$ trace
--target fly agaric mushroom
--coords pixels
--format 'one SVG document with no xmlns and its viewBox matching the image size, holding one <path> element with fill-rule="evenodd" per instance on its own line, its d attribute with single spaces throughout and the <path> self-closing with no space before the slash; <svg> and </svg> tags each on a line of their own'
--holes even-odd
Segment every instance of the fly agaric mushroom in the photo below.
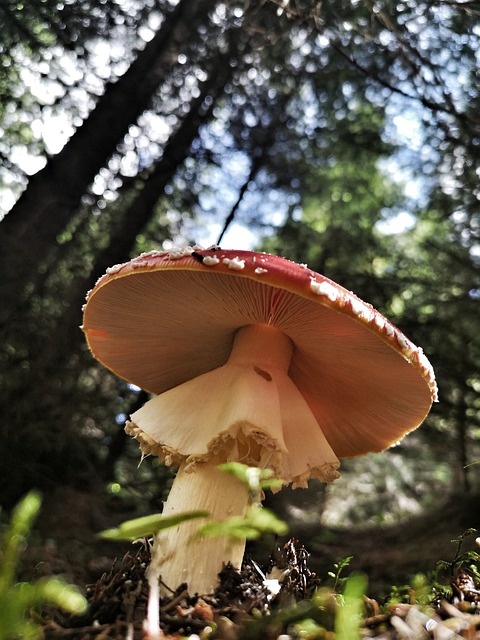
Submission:
<svg viewBox="0 0 480 640">
<path fill-rule="evenodd" d="M 236 479 L 218 471 L 217 464 L 233 460 L 272 470 L 275 476 L 296 487 L 306 487 L 311 476 L 328 483 L 338 477 L 339 459 L 384 450 L 422 423 L 437 395 L 433 370 L 424 353 L 370 305 L 331 280 L 289 260 L 264 253 L 191 247 L 173 252 L 151 252 L 109 270 L 88 294 L 83 325 L 92 354 L 114 373 L 157 396 L 133 414 L 125 429 L 138 440 L 144 454 L 157 454 L 165 464 L 180 466 L 164 509 L 166 516 L 199 508 L 209 512 L 214 520 L 245 513 L 249 498 L 247 490 Z M 245 544 L 193 537 L 198 525 L 194 521 L 157 535 L 151 558 L 164 583 L 173 588 L 185 580 L 191 592 L 207 593 L 215 586 L 218 573 L 228 561 L 240 568 Z"/>
</svg>

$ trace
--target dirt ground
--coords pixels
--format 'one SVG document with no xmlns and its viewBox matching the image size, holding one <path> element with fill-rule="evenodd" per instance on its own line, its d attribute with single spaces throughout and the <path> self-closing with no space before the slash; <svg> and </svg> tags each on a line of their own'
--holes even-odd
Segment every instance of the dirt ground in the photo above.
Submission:
<svg viewBox="0 0 480 640">
<path fill-rule="evenodd" d="M 54 615 L 44 629 L 46 639 L 70 638 L 74 640 L 88 640 L 92 638 L 144 638 L 142 630 L 148 592 L 144 571 L 148 558 L 146 547 L 102 541 L 95 534 L 135 515 L 126 505 L 109 496 L 95 495 L 65 487 L 44 498 L 41 518 L 24 557 L 21 579 L 31 580 L 41 576 L 61 574 L 71 583 L 76 583 L 90 600 L 89 618 L 72 621 Z M 316 587 L 326 583 L 327 574 L 342 559 L 353 556 L 344 574 L 361 571 L 368 579 L 367 593 L 374 605 L 367 637 L 379 637 L 396 640 L 395 629 L 375 608 L 390 592 L 391 585 L 411 584 L 412 576 L 421 573 L 431 574 L 439 560 L 453 562 L 458 546 L 451 542 L 470 528 L 480 529 L 480 495 L 452 497 L 433 513 L 424 514 L 399 525 L 366 529 L 330 529 L 296 520 L 290 523 L 290 534 L 309 552 L 306 582 L 310 595 Z M 242 620 L 248 617 L 253 609 L 269 608 L 270 604 L 261 581 L 251 571 L 252 563 L 239 578 L 227 571 L 218 593 L 209 598 L 191 598 L 181 589 L 162 605 L 162 618 L 167 638 L 180 638 L 186 632 L 195 634 L 208 624 L 207 615 L 218 625 L 225 625 L 220 634 L 211 636 L 224 640 L 249 638 L 276 639 L 278 628 L 262 627 L 251 636 L 242 636 Z M 247 547 L 247 557 L 263 568 L 276 545 L 282 546 L 285 541 L 268 540 Z M 394 617 L 415 626 L 423 612 L 406 608 L 396 612 Z M 469 622 L 469 640 L 480 638 L 480 604 L 476 603 L 474 623 Z M 475 549 L 475 534 L 466 538 L 463 551 Z M 296 602 L 308 607 L 307 600 L 302 601 L 302 593 L 295 592 Z M 459 617 L 450 610 L 443 610 L 443 617 Z M 279 621 L 270 611 L 264 620 Z M 381 631 L 387 623 L 389 633 Z"/>
</svg>

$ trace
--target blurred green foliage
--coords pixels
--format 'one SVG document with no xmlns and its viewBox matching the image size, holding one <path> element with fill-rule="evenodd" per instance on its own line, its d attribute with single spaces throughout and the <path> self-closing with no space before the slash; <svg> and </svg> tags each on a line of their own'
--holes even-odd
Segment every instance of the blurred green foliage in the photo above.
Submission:
<svg viewBox="0 0 480 640">
<path fill-rule="evenodd" d="M 17 582 L 16 577 L 18 566 L 34 521 L 41 507 L 41 499 L 38 493 L 32 491 L 21 500 L 13 511 L 9 525 L 4 528 L 0 540 L 0 640 L 31 639 L 43 637 L 40 620 L 35 620 L 35 611 L 48 604 L 61 608 L 69 612 L 79 614 L 85 611 L 87 606 L 86 601 L 77 588 L 69 585 L 60 577 L 42 578 L 32 582 Z"/>
</svg>

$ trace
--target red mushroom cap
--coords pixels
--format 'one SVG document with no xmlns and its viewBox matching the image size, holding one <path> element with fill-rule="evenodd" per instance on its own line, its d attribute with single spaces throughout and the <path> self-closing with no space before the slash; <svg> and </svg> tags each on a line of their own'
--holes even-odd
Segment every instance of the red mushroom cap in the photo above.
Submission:
<svg viewBox="0 0 480 640">
<path fill-rule="evenodd" d="M 294 348 L 288 374 L 308 404 L 331 447 L 338 457 L 349 457 L 386 449 L 422 422 L 437 394 L 433 369 L 421 350 L 374 308 L 343 287 L 306 267 L 283 258 L 258 252 L 215 249 L 190 248 L 169 252 L 151 252 L 108 270 L 86 297 L 83 328 L 94 356 L 117 375 L 151 392 L 158 394 L 223 365 L 228 359 L 237 329 L 250 324 L 271 325 L 283 331 L 293 342 Z"/>
</svg>

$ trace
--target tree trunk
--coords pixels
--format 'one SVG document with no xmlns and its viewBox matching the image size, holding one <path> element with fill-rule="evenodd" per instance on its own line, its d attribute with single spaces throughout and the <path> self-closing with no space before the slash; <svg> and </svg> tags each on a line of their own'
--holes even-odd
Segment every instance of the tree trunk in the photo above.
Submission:
<svg viewBox="0 0 480 640">
<path fill-rule="evenodd" d="M 211 2 L 196 0 L 182 0 L 166 18 L 160 30 L 139 54 L 128 70 L 117 82 L 110 84 L 92 112 L 59 154 L 50 159 L 45 168 L 32 177 L 27 188 L 11 211 L 0 224 L 0 272 L 2 276 L 0 283 L 1 304 L 0 325 L 10 318 L 15 311 L 27 284 L 35 280 L 38 264 L 44 260 L 55 245 L 57 235 L 62 231 L 79 205 L 82 196 L 100 168 L 104 166 L 129 127 L 148 106 L 155 91 L 177 61 L 179 52 L 185 49 L 196 35 L 198 24 L 211 7 Z"/>
<path fill-rule="evenodd" d="M 154 213 L 156 204 L 163 194 L 165 185 L 172 179 L 175 173 L 187 156 L 194 138 L 198 135 L 199 128 L 209 117 L 216 103 L 216 99 L 233 71 L 229 63 L 229 54 L 218 56 L 208 78 L 203 84 L 200 95 L 191 102 L 190 110 L 167 143 L 162 157 L 152 169 L 138 193 L 126 210 L 113 221 L 114 227 L 111 232 L 108 245 L 96 256 L 92 271 L 86 278 L 77 281 L 64 302 L 65 311 L 52 339 L 44 341 L 36 355 L 35 361 L 42 370 L 50 362 L 52 367 L 56 361 L 61 362 L 62 353 L 73 353 L 84 338 L 77 328 L 82 322 L 81 311 L 87 290 L 91 288 L 99 277 L 103 275 L 110 266 L 128 260 L 135 245 L 138 234 L 142 232 Z M 207 96 L 212 98 L 207 109 L 203 105 Z"/>
</svg>

